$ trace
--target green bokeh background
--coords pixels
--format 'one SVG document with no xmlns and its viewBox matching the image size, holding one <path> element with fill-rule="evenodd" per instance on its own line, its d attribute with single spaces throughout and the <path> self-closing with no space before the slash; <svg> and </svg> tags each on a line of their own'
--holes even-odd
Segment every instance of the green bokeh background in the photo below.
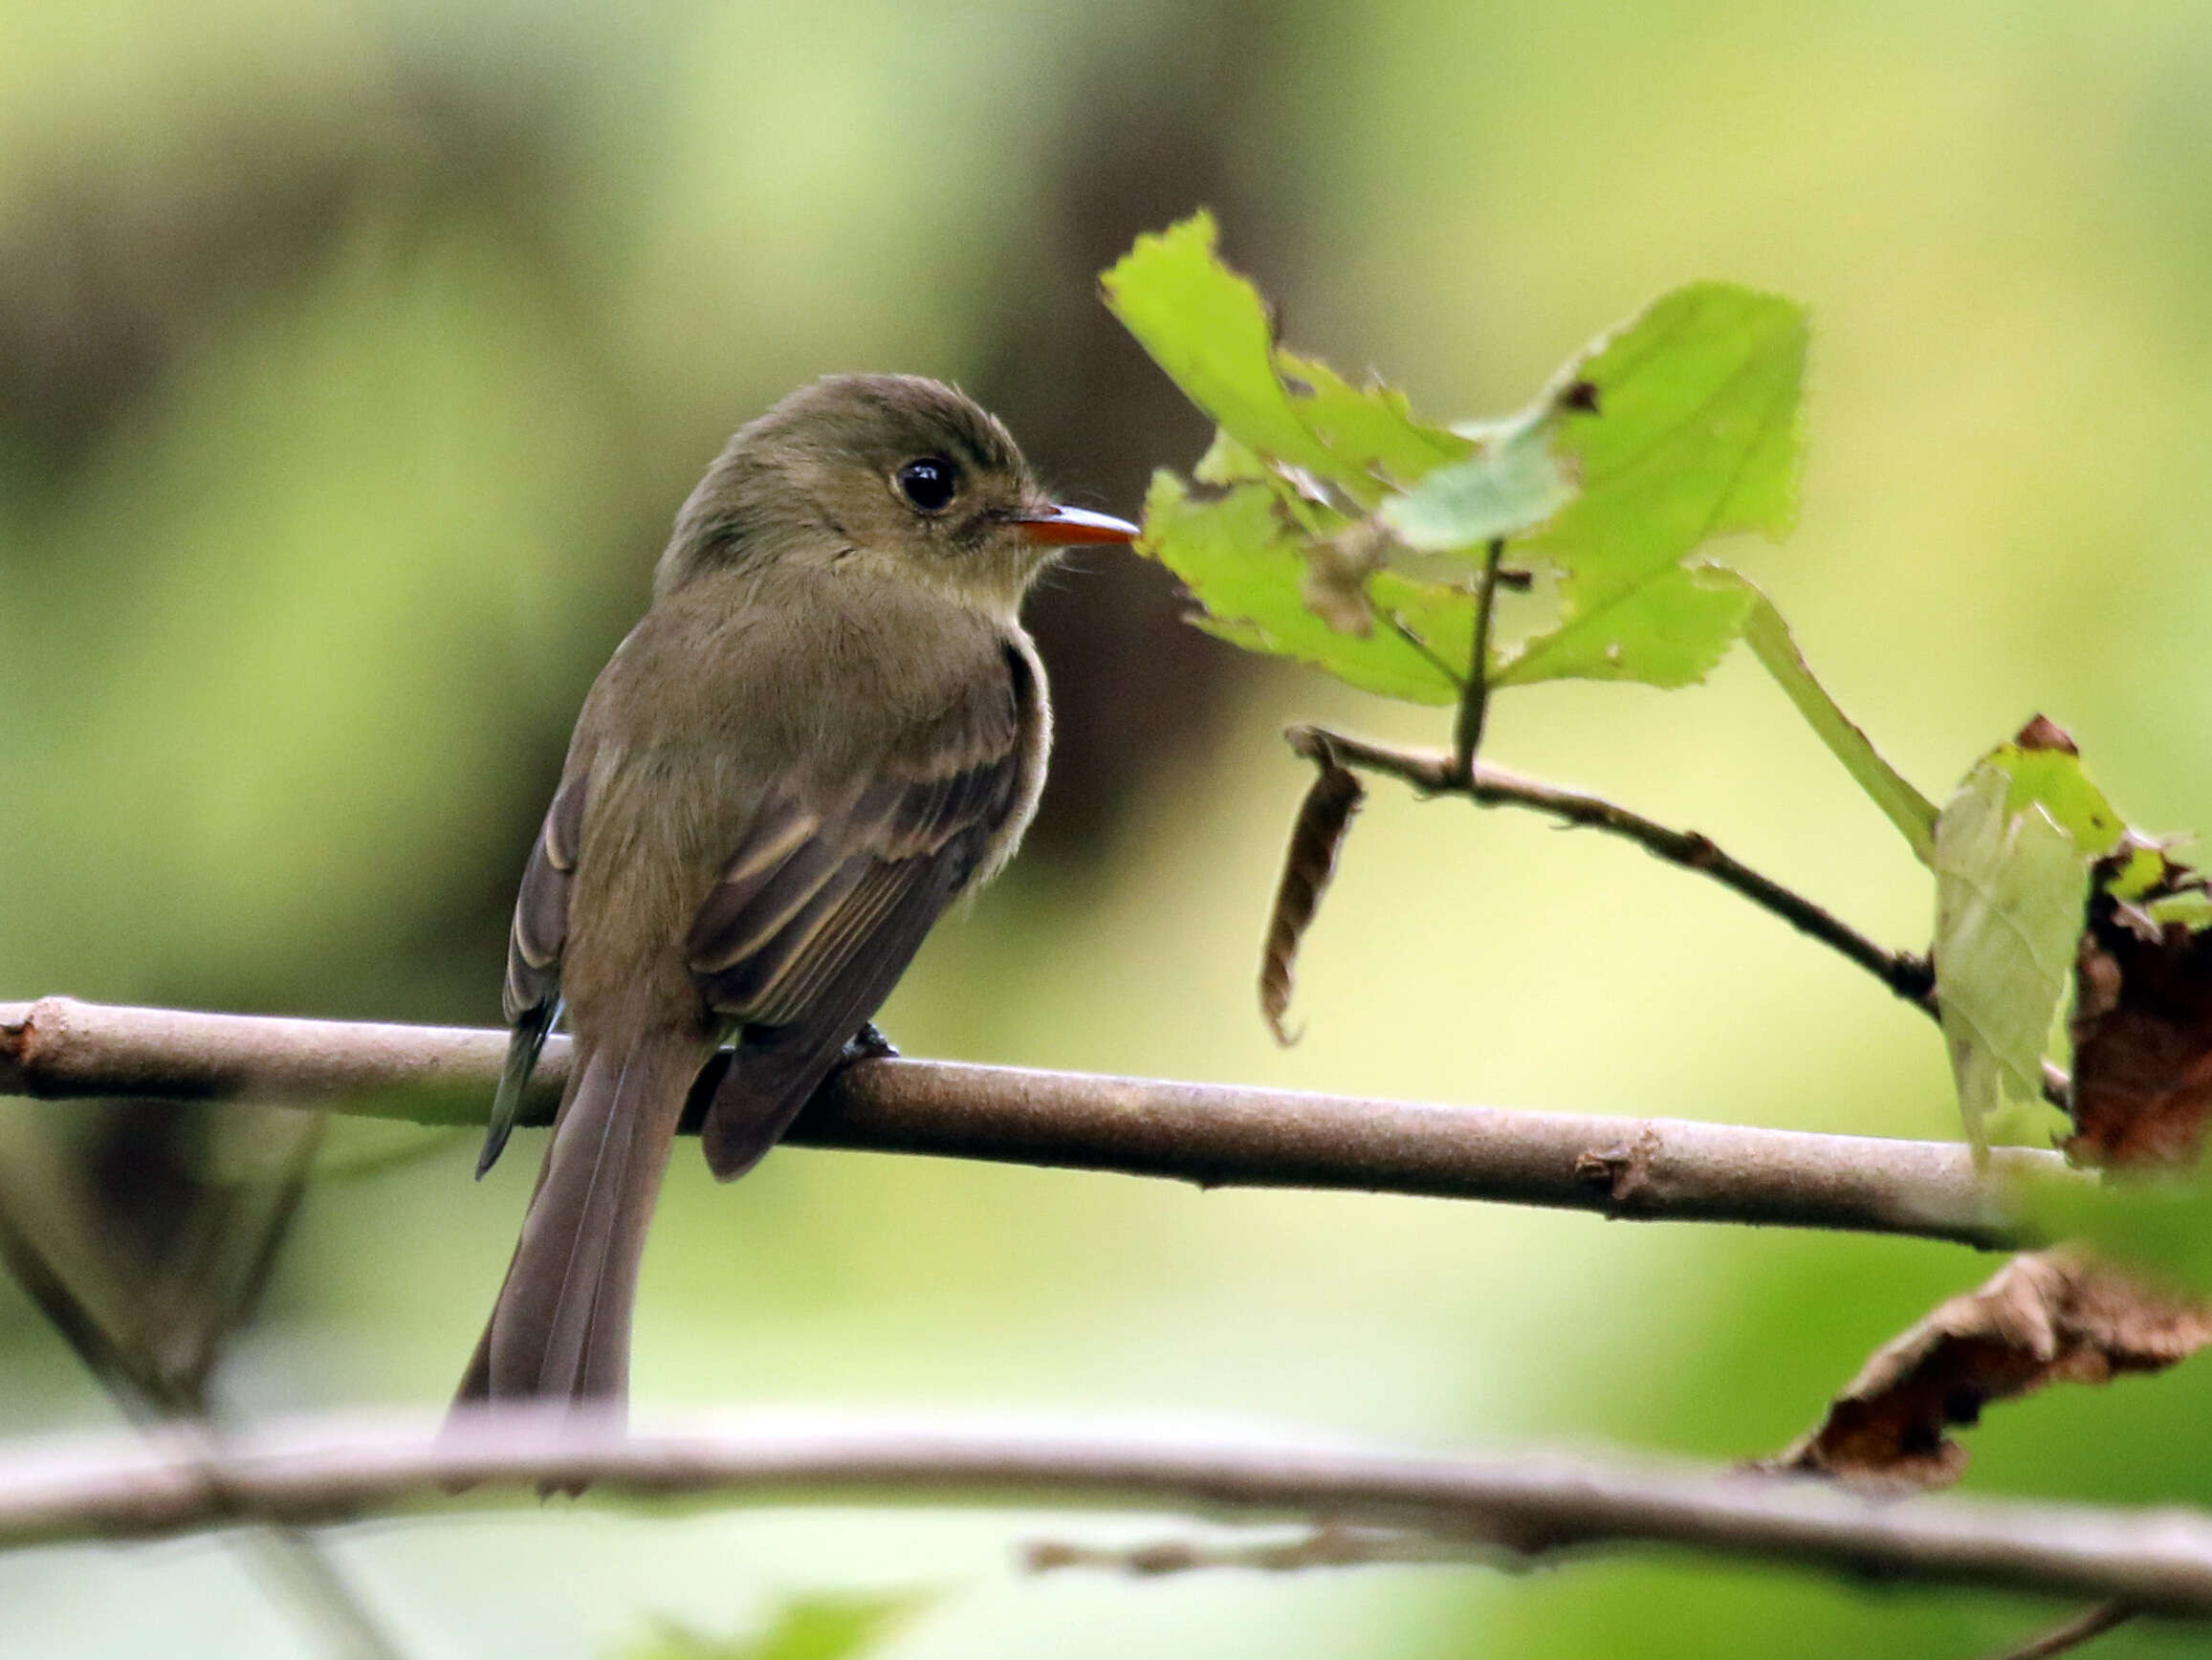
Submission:
<svg viewBox="0 0 2212 1660">
<path fill-rule="evenodd" d="M 0 24 L 0 993 L 477 1022 L 495 1019 L 503 904 L 580 694 L 642 601 L 659 532 L 723 432 L 800 378 L 858 366 L 987 379 L 1010 316 L 1065 306 L 1029 245 L 1088 147 L 1141 146 L 1162 86 L 1197 112 L 1225 181 L 1228 251 L 1259 261 L 1302 349 L 1399 380 L 1439 419 L 1515 408 L 1579 342 L 1670 285 L 1717 274 L 1803 296 L 1817 319 L 1803 528 L 1785 547 L 1741 546 L 1829 688 L 1931 795 L 2039 709 L 2070 728 L 2122 809 L 2150 827 L 2212 826 L 2209 518 L 2212 505 L 2212 12 L 2191 0 L 1649 4 L 801 5 L 4 1 Z M 1403 1199 L 1198 1191 L 1129 1180 L 790 1149 L 729 1190 L 682 1153 L 649 1250 L 636 1340 L 639 1413 L 751 1406 L 1314 1431 L 1430 1446 L 1606 1440 L 1729 1458 L 1786 1442 L 1875 1344 L 1992 1264 L 1936 1244 L 1673 1228 Z M 1255 945 L 1303 770 L 1272 735 L 1293 715 L 1434 741 L 1440 718 L 1277 671 L 1223 680 L 1227 714 L 1183 744 L 1130 720 L 1146 783 L 1099 822 L 1091 854 L 1031 860 L 935 937 L 884 1019 L 910 1053 L 1334 1090 L 1923 1136 L 1956 1132 L 1942 1051 L 1929 1024 L 1761 914 L 1613 843 L 1377 788 L 1302 966 L 1303 1045 L 1278 1053 L 1254 1010 Z M 600 1653 L 663 1612 L 731 1630 L 795 1588 L 936 1585 L 941 1600 L 884 1652 L 902 1660 L 997 1657 L 1976 1655 L 2066 1611 L 2017 1600 L 1851 1587 L 1657 1556 L 1516 1576 L 1441 1568 L 1144 1583 L 1017 1576 L 1011 1546 L 1042 1530 L 1149 1538 L 1142 1525 L 893 1512 L 640 1517 L 595 1505 L 358 1528 L 334 1551 L 413 1653 Z M 1904 847 L 1741 654 L 1700 690 L 1541 688 L 1500 700 L 1490 754 L 1696 826 L 1895 944 L 1925 939 L 1931 896 Z M 466 1147 L 321 1184 L 226 1384 L 252 1414 L 442 1403 L 497 1283 L 539 1144 L 475 1187 Z M 314 1653 L 218 1542 L 0 1557 L 0 1652 L 52 1655 Z M 2212 1368 L 2157 1378 L 2004 1407 L 1974 1436 L 1973 1492 L 2212 1501 Z M 12 1287 L 0 1287 L 0 1433 L 101 1426 L 112 1412 Z M 2194 1651 L 2187 1634 L 2141 1627 L 2103 1641 L 2112 1658 Z M 340 1130 L 339 1161 L 416 1132 Z M 8 1105 L 12 1132 L 77 1109 Z M 1187 467 L 1182 429 L 1137 449 Z"/>
</svg>

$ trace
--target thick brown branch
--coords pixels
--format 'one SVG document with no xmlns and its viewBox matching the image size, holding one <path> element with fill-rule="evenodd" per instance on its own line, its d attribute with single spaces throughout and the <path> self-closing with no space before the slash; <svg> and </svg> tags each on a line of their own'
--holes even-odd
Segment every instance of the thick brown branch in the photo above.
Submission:
<svg viewBox="0 0 2212 1660">
<path fill-rule="evenodd" d="M 2212 1516 L 2191 1509 L 2138 1510 L 1944 1497 L 1881 1503 L 1818 1484 L 1681 1465 L 1583 1457 L 1433 1457 L 1275 1442 L 1215 1445 L 888 1427 L 775 1431 L 725 1429 L 624 1437 L 611 1427 L 511 1419 L 464 1426 L 432 1441 L 425 1430 L 372 1432 L 304 1425 L 285 1438 L 234 1442 L 219 1453 L 164 1454 L 140 1444 L 0 1453 L 0 1546 L 162 1537 L 235 1522 L 241 1510 L 291 1525 L 329 1524 L 387 1512 L 439 1508 L 452 1484 L 471 1486 L 471 1499 L 535 1504 L 538 1486 L 588 1481 L 599 1494 L 654 1498 L 712 1494 L 734 1503 L 864 1501 L 1095 1509 L 1420 1530 L 1528 1557 L 1605 1544 L 1655 1543 L 1862 1577 L 2121 1600 L 2150 1612 L 2212 1617 Z"/>
<path fill-rule="evenodd" d="M 1594 829 L 1632 841 L 1655 857 L 1713 879 L 1871 972 L 1897 995 L 1934 1016 L 1934 974 L 1926 959 L 1914 953 L 1888 950 L 1808 899 L 1728 855 L 1703 834 L 1664 825 L 1601 797 L 1565 789 L 1475 764 L 1470 775 L 1450 754 L 1400 750 L 1310 726 L 1294 726 L 1285 734 L 1293 750 L 1312 759 L 1325 744 L 1342 764 L 1396 777 L 1427 795 L 1463 795 L 1483 805 L 1515 805 L 1530 808 L 1575 826 Z"/>
<path fill-rule="evenodd" d="M 2006 1197 L 2009 1177 L 2065 1178 L 2065 1166 L 2052 1154 L 1999 1148 L 1983 1180 L 1962 1146 L 1699 1123 L 1437 1105 L 1259 1089 L 909 1060 L 874 1060 L 845 1069 L 802 1114 L 789 1139 L 797 1145 L 949 1156 L 1173 1178 L 1201 1184 L 1382 1191 L 1575 1209 L 1625 1219 L 1720 1221 L 1910 1234 L 1999 1249 L 2023 1242 Z M 245 1096 L 430 1124 L 482 1124 L 505 1046 L 498 1031 L 341 1023 L 120 1008 L 54 998 L 0 1007 L 0 1093 L 66 1097 L 150 1094 L 173 1098 Z M 553 1041 L 526 1121 L 543 1123 L 569 1063 L 566 1042 Z"/>
</svg>

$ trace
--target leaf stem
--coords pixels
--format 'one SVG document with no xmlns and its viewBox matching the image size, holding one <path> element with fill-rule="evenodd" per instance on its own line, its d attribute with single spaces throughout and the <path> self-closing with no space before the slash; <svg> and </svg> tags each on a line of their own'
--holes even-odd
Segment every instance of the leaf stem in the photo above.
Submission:
<svg viewBox="0 0 2212 1660">
<path fill-rule="evenodd" d="M 1488 543 L 1476 592 L 1476 613 L 1468 671 L 1463 685 L 1455 726 L 1454 775 L 1472 788 L 1475 780 L 1476 759 L 1483 731 L 1489 693 L 1488 660 L 1495 597 L 1504 543 L 1503 537 L 1495 537 Z"/>
<path fill-rule="evenodd" d="M 1893 994 L 1934 1017 L 1934 974 L 1926 959 L 1915 953 L 1887 950 L 1809 899 L 1725 853 L 1703 833 L 1667 826 L 1603 797 L 1532 780 L 1452 755 L 1395 749 L 1316 727 L 1302 725 L 1289 728 L 1285 735 L 1294 751 L 1310 759 L 1331 751 L 1340 764 L 1397 777 L 1424 795 L 1459 795 L 1485 806 L 1504 804 L 1527 807 L 1576 826 L 1597 829 L 1633 841 L 1657 858 L 1709 877 L 1839 953 L 1881 981 Z M 1479 734 L 1479 703 L 1477 699 L 1477 738 Z"/>
</svg>

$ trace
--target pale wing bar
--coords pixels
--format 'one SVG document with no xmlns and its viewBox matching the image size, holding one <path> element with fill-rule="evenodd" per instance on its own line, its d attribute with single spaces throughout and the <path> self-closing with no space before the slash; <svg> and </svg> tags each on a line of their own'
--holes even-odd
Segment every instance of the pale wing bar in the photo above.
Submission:
<svg viewBox="0 0 2212 1660">
<path fill-rule="evenodd" d="M 737 1048 L 715 1089 L 702 1131 L 710 1165 L 724 1180 L 742 1172 L 773 1146 L 859 1027 L 887 996 L 943 908 L 978 869 L 1012 810 L 1020 776 L 1021 701 L 1030 682 L 1010 674 L 1001 702 L 964 711 L 963 731 L 928 733 L 908 754 L 928 759 L 877 776 L 831 806 L 809 812 L 786 801 L 771 801 L 700 909 L 688 940 L 688 956 L 706 1006 L 739 1027 Z M 799 841 L 794 826 L 812 819 L 811 835 Z"/>
</svg>

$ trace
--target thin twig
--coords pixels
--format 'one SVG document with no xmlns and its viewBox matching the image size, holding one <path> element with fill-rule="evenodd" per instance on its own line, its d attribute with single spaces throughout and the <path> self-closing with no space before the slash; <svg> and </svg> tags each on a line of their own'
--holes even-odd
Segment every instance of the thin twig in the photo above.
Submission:
<svg viewBox="0 0 2212 1660">
<path fill-rule="evenodd" d="M 2070 1651 L 2132 1620 L 2139 1610 L 2125 1601 L 2104 1602 L 2048 1630 L 2019 1648 L 2009 1649 L 1994 1660 L 2047 1660 Z"/>
<path fill-rule="evenodd" d="M 268 1211 L 258 1218 L 247 1259 L 221 1300 L 201 1322 L 189 1356 L 170 1367 L 180 1392 L 205 1409 L 209 1379 L 229 1340 L 255 1317 L 311 1185 L 328 1120 L 320 1114 L 291 1121 L 297 1128 L 273 1180 Z"/>
<path fill-rule="evenodd" d="M 1608 1545 L 1658 1544 L 1860 1578 L 2123 1600 L 2153 1613 L 2212 1619 L 2212 1514 L 2187 1508 L 2142 1509 L 1939 1496 L 1894 1503 L 1867 1499 L 1820 1483 L 1618 1456 L 1439 1457 L 1270 1439 L 1204 1442 L 884 1425 L 780 1430 L 728 1425 L 634 1436 L 602 1420 L 508 1415 L 431 1432 L 427 1423 L 373 1432 L 322 1422 L 228 1445 L 210 1457 L 142 1443 L 0 1451 L 0 1547 L 165 1537 L 234 1522 L 240 1510 L 302 1527 L 450 1506 L 452 1488 L 470 1487 L 470 1501 L 536 1505 L 538 1488 L 584 1483 L 616 1499 L 715 1496 L 730 1503 L 849 1505 L 871 1500 L 1034 1510 L 1042 1506 L 1422 1531 L 1533 1558 Z"/>
<path fill-rule="evenodd" d="M 1453 754 L 1397 749 L 1312 726 L 1294 726 L 1285 734 L 1293 750 L 1309 758 L 1324 742 L 1343 764 L 1399 778 L 1426 796 L 1460 795 L 1482 804 L 1525 806 L 1575 826 L 1595 829 L 1632 841 L 1657 858 L 1715 880 L 1873 974 L 1894 994 L 1934 1016 L 1934 974 L 1924 956 L 1884 949 L 1812 901 L 1728 855 L 1702 833 L 1667 826 L 1601 797 L 1535 781 L 1491 767 L 1462 768 Z"/>
<path fill-rule="evenodd" d="M 1023 1569 L 1037 1573 L 1075 1568 L 1100 1569 L 1148 1577 L 1225 1568 L 1278 1573 L 1322 1568 L 1383 1565 L 1462 1564 L 1496 1560 L 1506 1554 L 1491 1544 L 1407 1530 L 1325 1523 L 1287 1539 L 1207 1538 L 1163 1539 L 1136 1545 L 1111 1545 L 1059 1539 L 1031 1540 L 1020 1549 Z"/>
<path fill-rule="evenodd" d="M 142 1368 L 123 1354 L 122 1348 L 72 1288 L 48 1255 L 13 1213 L 13 1207 L 0 1206 L 0 1262 L 75 1356 L 128 1418 L 143 1424 L 158 1421 L 163 1415 L 142 1375 Z"/>
<path fill-rule="evenodd" d="M 1325 747 L 1343 764 L 1400 778 L 1424 796 L 1461 795 L 1483 806 L 1515 805 L 1531 808 L 1578 827 L 1592 828 L 1632 841 L 1657 858 L 1712 878 L 1873 974 L 1894 994 L 1933 1019 L 1940 1019 L 1933 966 L 1923 954 L 1887 950 L 1812 901 L 1726 854 L 1702 833 L 1666 826 L 1599 796 L 1564 789 L 1485 766 L 1461 767 L 1456 758 L 1432 752 L 1399 750 L 1314 726 L 1296 725 L 1284 733 L 1295 753 L 1311 759 Z M 2071 1085 L 2067 1071 L 2047 1060 L 2043 1066 L 2043 1097 L 2062 1112 L 2070 1112 Z"/>
<path fill-rule="evenodd" d="M 1472 644 L 1468 667 L 1456 717 L 1453 777 L 1471 787 L 1475 779 L 1477 758 L 1484 727 L 1489 694 L 1489 656 L 1495 597 L 1505 540 L 1494 537 L 1488 544 L 1478 579 Z"/>
<path fill-rule="evenodd" d="M 844 1068 L 801 1114 L 788 1139 L 798 1145 L 948 1156 L 1178 1179 L 1205 1185 L 1383 1191 L 1574 1209 L 1624 1219 L 1723 1221 L 1905 1234 L 2003 1249 L 2028 1242 L 2014 1195 L 2016 1184 L 2084 1181 L 2051 1152 L 1997 1148 L 1985 1178 L 1961 1145 L 1808 1133 L 1724 1124 L 1425 1104 L 1298 1092 L 885 1059 Z M 152 1093 L 171 1097 L 245 1097 L 442 1125 L 483 1123 L 506 1044 L 497 1031 L 342 1023 L 109 1007 L 53 997 L 32 1005 L 0 1005 L 0 1091 L 49 1097 Z M 545 1123 L 567 1072 L 569 1044 L 551 1041 L 524 1122 Z"/>
</svg>

